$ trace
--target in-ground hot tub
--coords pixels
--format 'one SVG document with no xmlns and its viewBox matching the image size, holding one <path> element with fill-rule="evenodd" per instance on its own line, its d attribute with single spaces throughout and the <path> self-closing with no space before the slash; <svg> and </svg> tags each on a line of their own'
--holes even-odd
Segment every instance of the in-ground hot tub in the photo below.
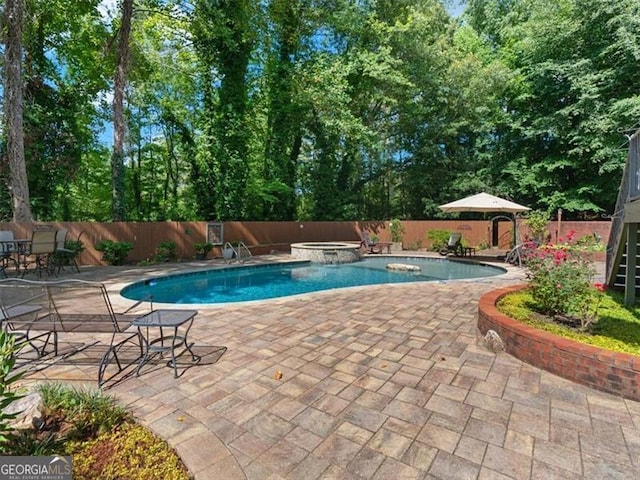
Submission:
<svg viewBox="0 0 640 480">
<path fill-rule="evenodd" d="M 307 242 L 305 243 L 296 243 L 291 245 L 291 253 L 292 257 L 317 263 L 349 263 L 361 261 L 360 246 L 354 243 L 332 242 Z"/>
</svg>

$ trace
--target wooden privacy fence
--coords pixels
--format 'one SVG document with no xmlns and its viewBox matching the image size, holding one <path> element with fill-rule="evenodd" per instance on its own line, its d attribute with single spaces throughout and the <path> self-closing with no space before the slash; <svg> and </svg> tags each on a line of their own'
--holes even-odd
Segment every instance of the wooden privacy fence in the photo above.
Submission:
<svg viewBox="0 0 640 480">
<path fill-rule="evenodd" d="M 191 259 L 195 256 L 194 244 L 207 241 L 207 232 L 218 235 L 218 243 L 209 257 L 221 257 L 221 247 L 226 242 L 242 241 L 257 255 L 274 251 L 289 252 L 291 243 L 333 241 L 360 242 L 360 232 L 367 231 L 378 237 L 380 242 L 391 242 L 389 221 L 299 222 L 275 222 L 243 221 L 218 223 L 212 222 L 191 221 L 187 222 L 118 222 L 108 223 L 86 222 L 66 222 L 28 223 L 0 222 L 0 230 L 13 230 L 16 239 L 30 238 L 32 230 L 45 226 L 58 229 L 66 227 L 69 231 L 68 239 L 82 241 L 85 249 L 77 260 L 80 265 L 101 265 L 102 254 L 94 246 L 102 240 L 131 243 L 133 247 L 128 256 L 128 263 L 134 263 L 153 258 L 157 247 L 161 242 L 175 242 L 178 259 Z M 409 250 L 426 249 L 432 247 L 427 237 L 429 230 L 460 231 L 465 244 L 479 248 L 492 248 L 507 249 L 511 247 L 512 231 L 512 222 L 505 220 L 498 221 L 484 220 L 417 220 L 413 221 L 403 221 L 403 248 Z M 611 221 L 581 222 L 564 221 L 560 223 L 550 222 L 548 229 L 553 241 L 566 236 L 569 231 L 575 231 L 575 238 L 595 234 L 607 243 Z M 521 239 L 527 232 L 526 226 L 518 219 L 518 231 Z"/>
</svg>

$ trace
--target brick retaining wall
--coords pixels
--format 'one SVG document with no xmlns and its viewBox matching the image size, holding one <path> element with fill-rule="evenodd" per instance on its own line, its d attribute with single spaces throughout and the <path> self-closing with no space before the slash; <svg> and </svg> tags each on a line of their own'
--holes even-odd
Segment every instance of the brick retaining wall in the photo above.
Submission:
<svg viewBox="0 0 640 480">
<path fill-rule="evenodd" d="M 524 288 L 523 284 L 490 291 L 480 299 L 478 311 L 478 327 L 484 336 L 489 329 L 495 330 L 501 338 L 508 353 L 525 362 L 548 371 L 562 377 L 593 388 L 638 401 L 640 401 L 640 356 L 610 351 L 587 345 L 527 326 L 499 312 L 495 305 L 506 294 Z"/>
</svg>

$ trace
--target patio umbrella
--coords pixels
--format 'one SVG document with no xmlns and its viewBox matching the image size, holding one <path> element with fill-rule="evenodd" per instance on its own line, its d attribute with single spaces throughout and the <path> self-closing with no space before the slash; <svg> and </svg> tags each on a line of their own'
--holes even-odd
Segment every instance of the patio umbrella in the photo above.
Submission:
<svg viewBox="0 0 640 480">
<path fill-rule="evenodd" d="M 438 207 L 445 212 L 464 212 L 511 213 L 513 216 L 513 240 L 514 246 L 517 242 L 515 213 L 524 212 L 530 210 L 530 208 L 505 199 L 482 192 L 456 201 L 444 204 Z"/>
<path fill-rule="evenodd" d="M 527 211 L 531 209 L 505 199 L 482 192 L 456 201 L 445 204 L 439 206 L 440 209 L 446 212 L 492 212 L 515 213 Z"/>
</svg>

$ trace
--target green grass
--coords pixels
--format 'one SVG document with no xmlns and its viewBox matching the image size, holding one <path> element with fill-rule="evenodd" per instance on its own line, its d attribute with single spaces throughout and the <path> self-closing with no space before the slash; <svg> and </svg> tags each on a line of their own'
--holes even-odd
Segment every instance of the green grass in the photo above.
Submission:
<svg viewBox="0 0 640 480">
<path fill-rule="evenodd" d="M 640 307 L 627 308 L 623 305 L 622 296 L 616 292 L 605 292 L 598 309 L 598 318 L 587 332 L 581 332 L 566 326 L 546 320 L 535 313 L 535 302 L 528 291 L 523 290 L 509 294 L 501 299 L 496 305 L 499 311 L 525 324 L 563 337 L 572 339 L 582 343 L 613 351 L 640 355 Z"/>
</svg>

